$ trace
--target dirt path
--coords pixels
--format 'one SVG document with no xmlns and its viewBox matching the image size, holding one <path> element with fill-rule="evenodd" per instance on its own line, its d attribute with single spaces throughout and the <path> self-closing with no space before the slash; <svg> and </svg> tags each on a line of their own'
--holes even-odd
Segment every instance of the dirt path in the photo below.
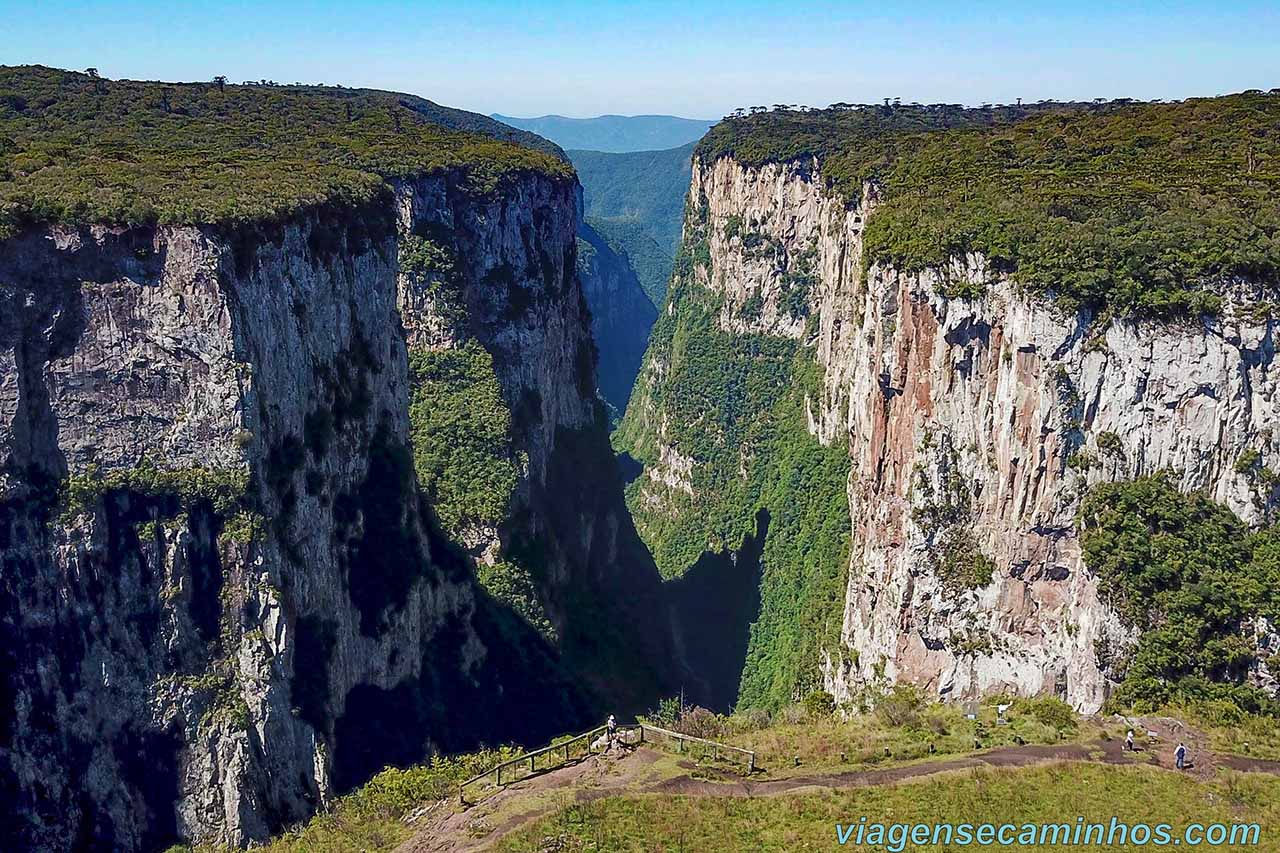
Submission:
<svg viewBox="0 0 1280 853">
<path fill-rule="evenodd" d="M 719 781 L 693 777 L 694 764 L 681 763 L 688 772 L 654 782 L 645 781 L 646 773 L 663 755 L 643 747 L 614 758 L 596 757 L 525 780 L 495 793 L 467 811 L 436 816 L 418 835 L 397 849 L 395 853 L 459 853 L 484 849 L 533 820 L 572 804 L 619 794 L 650 793 L 696 796 L 743 797 L 770 796 L 811 789 L 843 789 L 888 784 L 978 767 L 1005 768 L 1022 767 L 1055 761 L 1089 761 L 1113 765 L 1143 765 L 1173 769 L 1173 750 L 1180 739 L 1188 745 L 1194 765 L 1187 771 L 1202 779 L 1210 778 L 1219 767 L 1280 775 L 1280 762 L 1234 756 L 1218 756 L 1204 748 L 1206 740 L 1177 720 L 1175 729 L 1159 718 L 1133 721 L 1160 735 L 1147 760 L 1125 752 L 1119 740 L 1049 745 L 1029 745 L 999 748 L 984 753 L 912 765 L 755 781 L 724 773 Z"/>
</svg>

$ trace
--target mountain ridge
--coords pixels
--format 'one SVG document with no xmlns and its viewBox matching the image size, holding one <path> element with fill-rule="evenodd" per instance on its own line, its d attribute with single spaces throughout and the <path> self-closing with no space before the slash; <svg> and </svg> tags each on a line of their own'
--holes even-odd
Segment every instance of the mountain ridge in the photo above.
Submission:
<svg viewBox="0 0 1280 853">
<path fill-rule="evenodd" d="M 489 117 L 512 127 L 536 133 L 565 149 L 589 150 L 610 153 L 623 153 L 674 148 L 696 141 L 717 123 L 718 119 L 693 119 L 668 115 L 639 115 L 635 116 L 605 115 L 587 118 L 573 118 L 551 114 L 537 117 L 523 118 L 494 113 Z"/>
</svg>

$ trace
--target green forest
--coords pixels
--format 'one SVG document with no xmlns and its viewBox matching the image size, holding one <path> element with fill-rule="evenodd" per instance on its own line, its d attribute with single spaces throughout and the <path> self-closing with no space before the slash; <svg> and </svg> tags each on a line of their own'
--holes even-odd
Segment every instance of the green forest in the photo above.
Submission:
<svg viewBox="0 0 1280 853">
<path fill-rule="evenodd" d="M 544 152 L 440 126 L 458 114 L 417 98 L 367 90 L 267 85 L 234 85 L 224 82 L 173 84 L 114 80 L 37 66 L 0 67 L 0 239 L 31 223 L 216 224 L 281 220 L 303 209 L 325 204 L 361 204 L 389 191 L 388 180 L 448 170 L 458 174 L 461 187 L 486 194 L 511 177 L 533 171 L 571 180 L 573 168 L 546 145 Z"/>
<path fill-rule="evenodd" d="M 985 255 L 993 275 L 1007 275 L 1030 291 L 1051 296 L 1063 310 L 1092 309 L 1168 320 L 1219 311 L 1221 301 L 1206 284 L 1238 276 L 1275 285 L 1280 277 L 1280 89 L 1169 103 L 1109 102 L 966 108 L 953 105 L 838 106 L 824 110 L 778 110 L 727 119 L 709 132 L 695 151 L 704 163 L 728 155 L 747 165 L 816 160 L 824 183 L 853 206 L 861 200 L 864 182 L 876 184 L 882 198 L 865 231 L 866 259 L 909 271 L 946 270 L 949 261 L 974 251 Z M 952 295 L 975 295 L 962 287 Z"/>
<path fill-rule="evenodd" d="M 1253 531 L 1230 510 L 1201 493 L 1184 494 L 1177 489 L 1167 473 L 1131 481 L 1101 484 L 1089 492 L 1080 509 L 1081 544 L 1086 565 L 1099 579 L 1101 594 L 1140 633 L 1135 649 L 1097 648 L 1100 664 L 1112 666 L 1121 687 L 1111 700 L 1116 706 L 1155 710 L 1172 703 L 1226 701 L 1252 713 L 1280 714 L 1280 705 L 1263 690 L 1247 683 L 1248 672 L 1257 662 L 1257 651 L 1248 631 L 1251 621 L 1280 619 L 1280 530 L 1272 526 Z"/>
<path fill-rule="evenodd" d="M 643 420 L 646 416 L 664 419 L 669 429 L 662 439 L 695 460 L 692 495 L 674 488 L 663 491 L 664 506 L 654 507 L 644 499 L 645 478 L 630 484 L 627 495 L 632 514 L 664 577 L 676 577 L 693 565 L 704 551 L 735 547 L 755 531 L 755 513 L 766 509 L 771 519 L 763 551 L 759 617 L 752 627 L 738 696 L 738 707 L 779 708 L 819 687 L 820 649 L 834 646 L 841 625 L 849 544 L 847 495 L 848 455 L 843 445 L 823 446 L 807 432 L 802 408 L 805 395 L 814 395 L 821 381 L 813 350 L 783 337 L 726 333 L 714 321 L 722 298 L 695 282 L 694 266 L 708 264 L 706 206 L 691 205 L 685 240 L 677 253 L 669 298 L 676 311 L 662 311 L 654 327 L 647 358 L 669 365 L 662 382 L 651 388 L 640 382 L 614 441 L 648 466 L 658 461 L 654 437 Z"/>
</svg>

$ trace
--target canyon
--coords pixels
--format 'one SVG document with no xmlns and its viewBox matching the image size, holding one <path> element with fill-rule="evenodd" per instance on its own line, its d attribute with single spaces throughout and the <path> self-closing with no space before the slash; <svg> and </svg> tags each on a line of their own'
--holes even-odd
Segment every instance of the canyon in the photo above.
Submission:
<svg viewBox="0 0 1280 853">
<path fill-rule="evenodd" d="M 558 146 L 487 118 L 396 93 L 340 88 L 133 83 L 34 67 L 1 69 L 0 142 L 8 157 L 0 202 L 0 809 L 19 849 L 161 849 L 177 841 L 246 847 L 310 817 L 381 770 L 499 743 L 533 743 L 680 695 L 714 710 L 777 710 L 824 692 L 848 714 L 870 707 L 900 682 L 955 703 L 996 695 L 1057 697 L 1088 714 L 1112 701 L 1147 635 L 1086 538 L 1092 530 L 1151 557 L 1084 509 L 1100 487 L 1152 478 L 1227 511 L 1251 535 L 1269 530 L 1278 498 L 1272 242 L 1160 218 L 1186 251 L 1125 249 L 1160 266 L 1160 281 L 1126 304 L 1079 263 L 1064 275 L 1039 241 L 1092 247 L 1122 226 L 1057 239 L 1089 217 L 1058 198 L 1031 213 L 987 204 L 977 175 L 1034 173 L 1004 165 L 1019 152 L 1004 128 L 1128 120 L 1130 105 L 978 109 L 866 107 L 729 117 L 694 149 L 680 243 L 660 306 L 624 251 L 583 217 L 583 187 Z M 1229 625 L 1238 664 L 1217 680 L 1277 698 L 1275 619 L 1261 607 Z M 883 164 L 936 167 L 929 140 L 955 127 L 996 137 L 976 147 L 981 169 L 924 193 Z M 965 212 L 1000 214 L 955 238 L 956 212 L 912 209 L 950 191 L 962 194 Z M 1181 279 L 1169 271 L 1187 259 L 1227 257 L 1242 242 L 1247 261 Z M 1272 199 L 1255 173 L 1275 164 L 1250 148 L 1239 197 Z M 1134 158 L 1169 149 L 1161 106 Z M 1024 158 L 1033 165 L 1077 144 L 1079 128 Z M 1260 93 L 1245 104 L 1267 118 L 1275 107 Z"/>
<path fill-rule="evenodd" d="M 1255 528 L 1269 525 L 1277 494 L 1251 461 L 1276 456 L 1273 282 L 1223 275 L 1207 285 L 1222 305 L 1217 314 L 1173 323 L 1090 308 L 1066 309 L 1020 285 L 979 251 L 955 256 L 942 267 L 914 271 L 868 255 L 864 232 L 880 213 L 884 187 L 871 180 L 844 194 L 833 189 L 819 157 L 746 163 L 730 152 L 695 155 L 681 250 L 664 319 L 659 320 L 618 443 L 646 466 L 627 494 L 633 513 L 665 576 L 678 574 L 692 552 L 726 546 L 751 529 L 750 512 L 760 506 L 775 513 L 770 538 L 794 532 L 781 550 L 764 549 L 764 602 L 744 671 L 740 701 L 776 707 L 822 689 L 850 708 L 898 681 L 947 700 L 972 701 L 989 695 L 1058 696 L 1085 714 L 1101 710 L 1123 675 L 1138 633 L 1100 593 L 1098 576 L 1082 560 L 1079 517 L 1082 498 L 1100 483 L 1166 475 L 1181 492 L 1207 495 Z M 1275 696 L 1277 635 L 1264 617 L 1243 626 L 1253 660 L 1246 680 Z M 831 468 L 848 458 L 833 501 L 829 483 L 806 475 L 811 464 Z M 782 451 L 799 474 L 779 479 L 769 468 Z M 789 525 L 777 515 L 797 500 L 814 504 Z M 823 540 L 823 522 L 844 527 Z M 750 144 L 749 131 L 739 131 L 733 145 Z"/>
</svg>

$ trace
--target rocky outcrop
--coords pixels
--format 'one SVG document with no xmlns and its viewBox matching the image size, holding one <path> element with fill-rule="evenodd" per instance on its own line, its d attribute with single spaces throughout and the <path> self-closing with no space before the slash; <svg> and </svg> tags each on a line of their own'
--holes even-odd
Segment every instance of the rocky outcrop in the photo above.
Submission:
<svg viewBox="0 0 1280 853">
<path fill-rule="evenodd" d="M 906 680 L 952 700 L 999 692 L 1058 695 L 1085 712 L 1099 708 L 1110 690 L 1104 650 L 1132 640 L 1122 622 L 1099 598 L 1096 580 L 1081 563 L 1075 519 L 1081 496 L 1091 484 L 1169 470 L 1183 490 L 1203 489 L 1249 521 L 1262 521 L 1274 497 L 1236 464 L 1245 451 L 1277 452 L 1273 327 L 1264 310 L 1268 296 L 1244 281 L 1220 283 L 1227 309 L 1216 319 L 1173 325 L 1062 313 L 1047 300 L 1026 295 L 975 257 L 957 260 L 951 269 L 913 276 L 863 260 L 862 230 L 878 204 L 876 186 L 864 186 L 860 203 L 851 207 L 822 188 L 816 162 L 744 168 L 729 157 L 694 165 L 689 209 L 705 219 L 706 253 L 690 273 L 718 298 L 716 325 L 737 335 L 792 340 L 810 348 L 824 378 L 805 404 L 809 430 L 825 444 L 847 444 L 851 465 L 848 494 L 851 553 L 840 640 L 824 650 L 823 682 L 839 700 L 848 702 L 874 681 Z M 691 452 L 669 439 L 661 407 L 637 413 L 657 444 L 640 499 L 649 508 L 677 505 L 670 496 L 690 482 Z M 651 354 L 637 387 L 637 398 L 657 399 L 671 367 Z M 957 282 L 976 283 L 980 298 L 952 298 Z M 803 310 L 795 310 L 796 281 L 805 281 Z"/>
<path fill-rule="evenodd" d="M 627 582 L 644 593 L 644 577 L 618 577 L 636 537 L 618 514 L 620 491 L 595 390 L 594 357 L 575 262 L 575 183 L 533 172 L 479 196 L 449 173 L 400 182 L 391 197 L 358 209 L 326 205 L 274 226 L 31 229 L 0 246 L 0 685 L 0 789 L 10 845 L 38 849 L 155 849 L 179 838 L 239 846 L 310 814 L 325 800 L 384 766 L 486 742 L 539 738 L 579 723 L 590 704 L 562 673 L 587 659 L 568 602 L 592 602 Z M 405 241 L 426 235 L 449 243 L 457 264 L 466 333 L 490 351 L 527 460 L 511 528 L 538 545 L 547 569 L 540 586 L 565 638 L 559 652 L 476 585 L 467 556 L 444 536 L 417 490 L 408 435 L 409 347 L 451 345 L 430 292 L 415 292 L 399 266 Z M 613 622 L 627 630 L 626 607 Z"/>
</svg>

